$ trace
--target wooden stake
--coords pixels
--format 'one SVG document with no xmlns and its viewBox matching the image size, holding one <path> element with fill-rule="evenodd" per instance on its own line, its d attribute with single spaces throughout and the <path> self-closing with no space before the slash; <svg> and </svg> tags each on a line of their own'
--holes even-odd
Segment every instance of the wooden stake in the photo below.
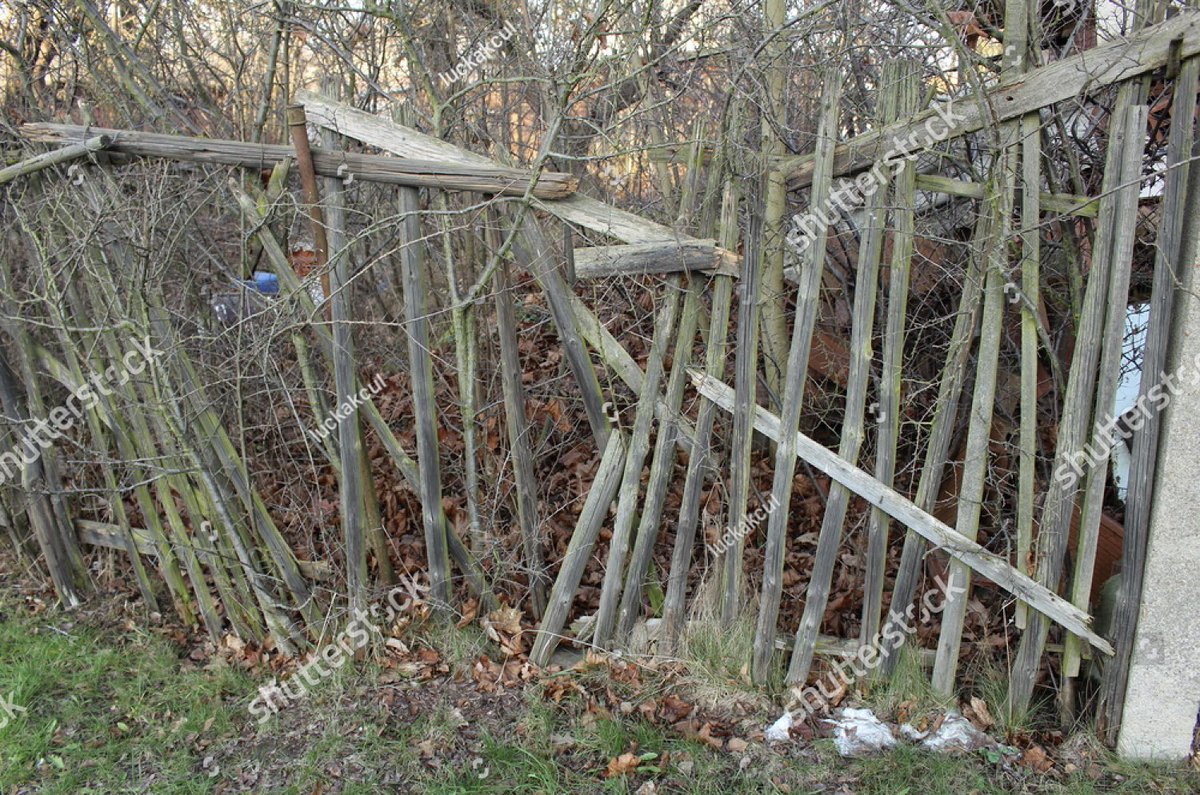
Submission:
<svg viewBox="0 0 1200 795">
<path fill-rule="evenodd" d="M 864 416 L 872 353 L 872 342 L 879 271 L 884 235 L 884 198 L 888 189 L 885 181 L 868 198 L 865 213 L 866 225 L 860 246 L 854 296 L 850 350 L 851 359 L 839 452 L 839 457 L 851 463 L 857 460 L 863 437 Z M 805 605 L 787 675 L 787 682 L 803 682 L 807 677 L 828 598 L 850 492 L 841 484 L 832 484 L 819 536 L 817 550 L 806 594 Z"/>
<path fill-rule="evenodd" d="M 1059 429 L 1051 484 L 1044 503 L 1038 541 L 1038 581 L 1052 587 L 1059 582 L 1078 485 L 1076 479 L 1064 476 L 1082 450 L 1091 417 L 1106 302 L 1112 263 L 1112 242 L 1118 227 L 1136 224 L 1136 206 L 1146 109 L 1133 104 L 1133 87 L 1127 83 L 1119 89 L 1111 123 L 1102 202 L 1093 255 Z M 1030 614 L 1013 665 L 1006 708 L 1013 717 L 1026 713 L 1036 683 L 1049 625 L 1041 616 Z M 1102 377 L 1116 378 L 1115 372 Z M 1132 126 L 1140 118 L 1141 126 Z"/>
<path fill-rule="evenodd" d="M 609 507 L 621 483 L 621 473 L 626 451 L 624 436 L 620 430 L 615 430 L 610 435 L 596 475 L 588 491 L 586 500 L 577 522 L 551 592 L 547 608 L 530 654 L 530 663 L 545 668 L 560 639 L 560 634 L 574 599 L 575 594 Z"/>
<path fill-rule="evenodd" d="M 400 213 L 401 247 L 399 254 L 403 281 L 406 335 L 408 339 L 409 364 L 412 380 L 422 512 L 432 597 L 441 613 L 448 611 L 451 595 L 447 536 L 442 525 L 442 495 L 437 427 L 437 412 L 432 361 L 429 345 L 429 322 L 425 299 L 428 294 L 421 253 L 422 240 L 418 212 L 418 191 L 412 188 L 402 188 L 399 192 L 398 208 Z"/>
<path fill-rule="evenodd" d="M 974 541 L 978 533 L 980 515 L 988 473 L 989 453 L 1005 302 L 1004 302 L 1010 230 L 1016 174 L 1015 152 L 1011 146 L 1017 131 L 1015 123 L 1007 123 L 1001 131 L 1003 148 L 997 153 L 994 176 L 996 191 L 986 210 L 992 215 L 991 232 L 987 245 L 987 273 L 984 294 L 984 307 L 961 489 L 959 493 L 955 530 L 960 535 Z M 963 627 L 970 590 L 970 568 L 958 561 L 951 561 L 941 616 L 941 630 L 932 680 L 933 691 L 940 695 L 953 695 Z"/>
<path fill-rule="evenodd" d="M 1150 313 L 1144 351 L 1142 373 L 1157 374 L 1164 370 L 1178 277 L 1176 271 L 1184 262 L 1184 230 L 1195 225 L 1197 214 L 1192 210 L 1200 193 L 1196 169 L 1190 164 L 1195 151 L 1195 128 L 1189 121 L 1195 118 L 1200 70 L 1200 57 L 1185 61 L 1175 85 L 1171 119 L 1183 122 L 1171 126 L 1167 155 L 1163 207 L 1156 250 Z M 1108 744 L 1115 744 L 1122 713 L 1144 578 L 1144 566 L 1161 415 L 1156 412 L 1149 416 L 1141 431 L 1134 436 L 1127 490 L 1124 543 L 1121 562 L 1122 577 L 1111 635 L 1118 654 L 1104 670 L 1099 709 L 1100 727 Z M 1155 383 L 1152 378 L 1141 378 L 1138 398 L 1143 399 Z"/>
<path fill-rule="evenodd" d="M 619 491 L 616 516 L 597 610 L 593 643 L 603 648 L 608 645 L 615 622 L 634 516 L 637 506 L 644 460 L 648 452 L 651 427 L 663 372 L 667 343 L 674 333 L 679 304 L 680 282 L 678 275 L 668 277 L 662 302 L 656 313 L 653 338 L 647 362 L 645 378 L 637 405 Z"/>
<path fill-rule="evenodd" d="M 527 437 L 528 427 L 525 411 L 525 395 L 522 381 L 510 269 L 507 260 L 502 260 L 496 272 L 495 295 L 497 326 L 501 358 L 501 376 L 510 456 L 513 466 L 518 522 L 521 528 L 524 551 L 524 560 L 529 579 L 530 607 L 535 618 L 542 618 L 546 605 L 546 577 L 542 555 L 533 460 Z M 494 226 L 489 226 L 489 245 L 496 245 Z"/>
<path fill-rule="evenodd" d="M 701 508 L 700 502 L 707 472 L 713 470 L 711 436 L 717 407 L 710 399 L 702 396 L 697 418 L 694 440 L 689 459 L 663 609 L 662 647 L 666 653 L 675 653 L 684 621 L 687 580 L 694 549 Z M 728 347 L 728 323 L 732 300 L 733 282 L 729 276 L 718 276 L 713 288 L 712 309 L 706 342 L 705 373 L 719 381 L 723 379 Z M 731 249 L 737 247 L 737 196 L 733 181 L 727 179 L 724 189 L 721 219 L 721 246 Z"/>
<path fill-rule="evenodd" d="M 788 355 L 782 406 L 782 427 L 792 430 L 798 426 L 807 378 L 812 339 L 820 304 L 820 292 L 824 271 L 828 237 L 825 209 L 830 200 L 832 184 L 829 175 L 837 135 L 841 77 L 834 69 L 824 75 L 821 112 L 817 135 L 818 173 L 810 195 L 810 211 L 814 220 L 808 247 L 805 251 L 802 280 L 797 296 L 797 314 Z M 766 680 L 775 648 L 790 502 L 794 481 L 796 459 L 792 436 L 786 433 L 776 449 L 772 497 L 773 504 L 777 506 L 768 519 L 763 578 L 754 642 L 751 673 L 754 681 L 761 683 Z M 731 515 L 729 527 L 740 528 L 740 522 Z"/>
<path fill-rule="evenodd" d="M 916 165 L 904 162 L 894 177 L 892 254 L 890 262 L 886 325 L 881 365 L 877 426 L 876 477 L 889 487 L 894 483 L 897 444 L 900 432 L 901 406 L 901 384 L 911 263 L 914 243 Z M 886 513 L 873 508 L 868 521 L 868 543 L 860 642 L 869 645 L 880 628 L 890 520 Z M 884 119 L 904 118 L 916 112 L 920 101 L 919 66 L 910 60 L 885 64 L 884 81 L 895 88 L 884 93 Z"/>
<path fill-rule="evenodd" d="M 663 507 L 674 464 L 676 425 L 674 418 L 679 415 L 684 386 L 687 381 L 686 372 L 695 338 L 698 315 L 698 305 L 703 285 L 699 279 L 694 279 L 688 290 L 681 316 L 666 394 L 666 402 L 669 413 L 667 421 L 660 423 L 653 452 L 646 493 L 622 595 L 617 622 L 617 638 L 623 640 L 628 637 L 641 613 L 641 597 L 643 586 L 652 558 L 662 516 Z"/>
</svg>

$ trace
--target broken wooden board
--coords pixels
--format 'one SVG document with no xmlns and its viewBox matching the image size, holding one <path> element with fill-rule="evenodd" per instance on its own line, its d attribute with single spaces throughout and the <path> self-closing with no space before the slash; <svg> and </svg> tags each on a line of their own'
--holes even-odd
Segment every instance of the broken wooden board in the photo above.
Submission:
<svg viewBox="0 0 1200 795">
<path fill-rule="evenodd" d="M 662 275 L 687 271 L 704 271 L 736 276 L 736 271 L 728 266 L 718 254 L 713 239 L 682 242 L 659 242 L 578 248 L 573 251 L 576 278 L 600 278 L 610 276 L 644 275 L 649 274 Z"/>
<path fill-rule="evenodd" d="M 979 99 L 962 99 L 917 115 L 908 121 L 863 134 L 837 147 L 834 160 L 834 176 L 862 171 L 883 158 L 898 158 L 927 148 L 935 143 L 979 130 L 991 124 L 1018 118 L 1042 108 L 1160 68 L 1172 57 L 1186 58 L 1200 53 L 1200 12 L 1187 10 L 1162 23 L 1144 28 L 1139 32 L 1021 74 L 989 91 Z M 789 174 L 789 187 L 794 189 L 812 184 L 814 154 L 786 158 L 782 161 Z"/>
<path fill-rule="evenodd" d="M 325 152 L 314 146 L 313 157 L 315 172 L 320 176 L 450 190 L 461 190 L 523 197 L 530 188 L 533 174 L 525 170 L 501 167 L 494 164 L 463 164 L 342 152 Z M 22 132 L 33 141 L 73 144 L 84 142 L 97 135 L 111 139 L 108 150 L 114 153 L 263 169 L 270 168 L 280 161 L 294 156 L 293 147 L 219 139 L 201 138 L 50 123 L 30 123 L 22 126 Z M 573 175 L 555 172 L 541 172 L 532 195 L 544 199 L 564 198 L 574 192 L 578 181 Z"/>
<path fill-rule="evenodd" d="M 76 519 L 75 524 L 77 537 L 81 544 L 128 552 L 122 528 L 113 524 L 83 519 Z M 298 559 L 297 564 L 302 574 L 310 580 L 323 581 L 330 581 L 334 574 L 332 566 L 326 561 L 314 561 Z M 135 547 L 140 554 L 157 558 L 157 548 L 149 530 L 139 527 L 129 527 Z"/>
<path fill-rule="evenodd" d="M 104 135 L 98 135 L 53 151 L 40 154 L 7 167 L 0 170 L 0 186 L 20 177 L 29 175 L 50 167 L 105 149 L 111 145 L 113 139 Z"/>
<path fill-rule="evenodd" d="M 330 101 L 311 91 L 299 91 L 296 100 L 304 104 L 309 121 L 365 143 L 404 157 L 432 158 L 462 165 L 480 166 L 485 165 L 496 166 L 494 160 L 363 111 Z M 580 194 L 549 201 L 535 195 L 534 206 L 572 224 L 616 238 L 627 244 L 650 243 L 694 243 L 695 239 L 662 225 Z M 718 247 L 717 251 L 724 263 L 736 271 L 740 256 Z"/>
<path fill-rule="evenodd" d="M 796 432 L 796 454 L 859 496 L 904 524 L 974 570 L 1037 610 L 1088 641 L 1095 648 L 1110 656 L 1114 654 L 1113 646 L 1092 630 L 1088 614 L 1019 571 L 1000 558 L 924 511 L 911 501 L 802 433 Z M 690 372 L 693 382 L 702 394 L 727 411 L 732 411 L 735 395 L 730 387 L 693 368 Z M 760 407 L 754 407 L 754 428 L 777 442 L 781 435 L 779 417 Z"/>
</svg>

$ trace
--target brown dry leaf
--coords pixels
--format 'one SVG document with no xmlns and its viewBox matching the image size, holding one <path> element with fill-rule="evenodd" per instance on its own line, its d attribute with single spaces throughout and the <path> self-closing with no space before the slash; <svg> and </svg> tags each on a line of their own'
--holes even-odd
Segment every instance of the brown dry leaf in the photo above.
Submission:
<svg viewBox="0 0 1200 795">
<path fill-rule="evenodd" d="M 678 722 L 688 717 L 693 712 L 693 706 L 674 695 L 668 695 L 661 700 L 661 715 L 664 721 L 673 724 Z"/>
<path fill-rule="evenodd" d="M 457 628 L 461 629 L 468 625 L 475 620 L 478 614 L 479 603 L 477 598 L 472 597 L 465 605 L 463 609 L 463 616 L 457 623 Z"/>
<path fill-rule="evenodd" d="M 988 36 L 986 32 L 972 12 L 968 11 L 947 11 L 947 17 L 965 39 L 969 47 L 974 48 L 977 39 Z"/>
<path fill-rule="evenodd" d="M 556 703 L 560 703 L 566 694 L 579 689 L 577 685 L 566 679 L 561 678 L 550 681 L 546 684 L 544 692 L 545 697 Z"/>
<path fill-rule="evenodd" d="M 986 703 L 981 699 L 973 696 L 970 700 L 970 709 L 974 714 L 974 722 L 979 729 L 985 731 L 995 724 L 995 720 L 991 716 Z"/>
<path fill-rule="evenodd" d="M 635 771 L 639 765 L 641 760 L 637 755 L 628 752 L 609 760 L 605 774 L 606 778 L 613 778 L 626 775 Z"/>
<path fill-rule="evenodd" d="M 487 615 L 487 626 L 493 627 L 498 631 L 510 634 L 520 634 L 522 630 L 520 622 L 521 614 L 517 609 L 511 606 L 501 606 Z"/>
<path fill-rule="evenodd" d="M 724 743 L 722 739 L 712 736 L 713 725 L 707 721 L 701 728 L 695 738 L 710 746 L 715 750 L 722 750 Z"/>
<path fill-rule="evenodd" d="M 736 753 L 741 753 L 746 751 L 749 747 L 749 743 L 744 739 L 733 737 L 728 740 L 727 746 L 729 751 Z"/>
<path fill-rule="evenodd" d="M 1020 763 L 1025 766 L 1035 770 L 1040 773 L 1044 773 L 1048 771 L 1052 768 L 1054 763 L 1049 758 L 1041 746 L 1035 744 L 1026 749 L 1021 759 Z"/>
</svg>

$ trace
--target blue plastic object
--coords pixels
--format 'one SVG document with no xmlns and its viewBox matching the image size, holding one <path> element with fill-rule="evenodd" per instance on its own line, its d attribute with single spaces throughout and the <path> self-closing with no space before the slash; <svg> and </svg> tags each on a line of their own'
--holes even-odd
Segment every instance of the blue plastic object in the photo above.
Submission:
<svg viewBox="0 0 1200 795">
<path fill-rule="evenodd" d="M 260 271 L 255 271 L 253 275 L 255 283 L 260 293 L 267 294 L 278 294 L 280 289 L 277 274 Z"/>
<path fill-rule="evenodd" d="M 235 283 L 265 295 L 277 295 L 280 290 L 277 274 L 260 271 L 255 271 L 252 280 L 235 280 Z"/>
</svg>

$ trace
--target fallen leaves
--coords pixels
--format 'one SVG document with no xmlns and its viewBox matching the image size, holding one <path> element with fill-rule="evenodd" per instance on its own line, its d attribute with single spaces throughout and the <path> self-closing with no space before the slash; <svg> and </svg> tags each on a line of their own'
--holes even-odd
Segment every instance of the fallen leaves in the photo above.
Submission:
<svg viewBox="0 0 1200 795">
<path fill-rule="evenodd" d="M 991 727 L 995 725 L 995 720 L 991 715 L 985 702 L 977 696 L 970 699 L 969 706 L 963 707 L 963 715 L 982 731 L 986 731 Z"/>
<path fill-rule="evenodd" d="M 627 752 L 611 759 L 608 764 L 605 773 L 605 778 L 614 778 L 626 775 L 636 771 L 642 760 L 637 755 Z"/>
<path fill-rule="evenodd" d="M 523 654 L 525 650 L 523 632 L 520 621 L 522 615 L 520 611 L 510 606 L 502 606 L 491 612 L 480 622 L 487 636 L 499 645 L 506 654 L 514 656 Z"/>
<path fill-rule="evenodd" d="M 1040 745 L 1035 744 L 1026 748 L 1019 763 L 1040 773 L 1046 773 L 1055 765 Z"/>
</svg>

